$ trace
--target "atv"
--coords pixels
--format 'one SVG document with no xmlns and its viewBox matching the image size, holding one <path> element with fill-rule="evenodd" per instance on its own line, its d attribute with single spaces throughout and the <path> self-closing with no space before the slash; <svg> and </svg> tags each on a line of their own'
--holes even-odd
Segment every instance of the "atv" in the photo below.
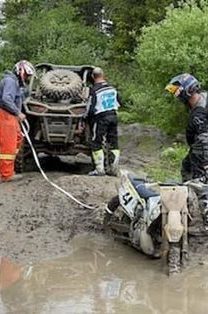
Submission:
<svg viewBox="0 0 208 314">
<path fill-rule="evenodd" d="M 92 82 L 91 75 L 94 67 L 89 65 L 75 66 L 57 65 L 45 63 L 35 65 L 37 74 L 31 78 L 27 94 L 23 103 L 23 110 L 29 123 L 30 127 L 29 135 L 37 154 L 42 153 L 52 156 L 58 156 L 62 155 L 69 156 L 75 156 L 81 153 L 86 155 L 90 155 L 89 139 L 90 137 L 88 126 L 81 132 L 79 127 L 82 117 L 86 110 L 87 101 L 89 96 L 89 87 Z M 15 163 L 15 170 L 19 173 L 25 171 L 27 162 L 32 158 L 32 152 L 26 140 L 17 156 Z"/>
</svg>

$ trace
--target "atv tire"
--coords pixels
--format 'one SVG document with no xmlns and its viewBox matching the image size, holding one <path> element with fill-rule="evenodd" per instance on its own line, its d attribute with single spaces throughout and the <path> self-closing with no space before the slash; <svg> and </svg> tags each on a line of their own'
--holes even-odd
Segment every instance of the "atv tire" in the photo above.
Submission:
<svg viewBox="0 0 208 314">
<path fill-rule="evenodd" d="M 41 77 L 40 81 L 40 85 L 43 95 L 44 95 L 50 99 L 56 99 L 54 100 L 63 99 L 67 99 L 71 98 L 74 99 L 81 98 L 83 86 L 82 85 L 82 81 L 79 75 L 69 70 L 63 69 L 55 69 L 57 70 L 52 70 L 47 72 Z"/>
<path fill-rule="evenodd" d="M 33 157 L 32 152 L 29 151 L 29 147 L 27 147 L 27 144 L 23 143 L 16 157 L 15 162 L 15 173 L 21 173 L 29 171 L 33 171 L 37 170 L 37 167 L 35 161 Z"/>
<path fill-rule="evenodd" d="M 19 151 L 16 157 L 15 162 L 15 173 L 22 173 L 24 170 L 23 171 L 24 167 L 23 165 L 24 161 L 24 150 L 23 146 L 24 146 L 23 144 Z"/>
</svg>

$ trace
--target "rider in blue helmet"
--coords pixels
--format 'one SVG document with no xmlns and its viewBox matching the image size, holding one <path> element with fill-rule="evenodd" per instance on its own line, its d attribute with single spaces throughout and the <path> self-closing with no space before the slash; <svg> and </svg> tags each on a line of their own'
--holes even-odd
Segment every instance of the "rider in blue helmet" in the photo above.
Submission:
<svg viewBox="0 0 208 314">
<path fill-rule="evenodd" d="M 180 101 L 189 107 L 190 111 L 187 128 L 186 129 L 186 136 L 187 142 L 190 148 L 187 156 L 183 159 L 181 173 L 183 181 L 198 178 L 205 183 L 208 183 L 208 105 L 208 96 L 207 92 L 202 92 L 199 82 L 193 75 L 186 73 L 173 77 L 169 83 L 165 88 L 165 90 L 172 94 Z M 204 191 L 200 196 L 199 194 L 199 199 L 202 199 L 201 205 L 204 211 L 204 220 L 206 225 L 208 226 L 208 191 Z"/>
<path fill-rule="evenodd" d="M 198 80 L 193 76 L 187 73 L 186 73 L 173 77 L 165 89 L 176 97 L 182 102 L 186 104 L 191 106 L 190 102 L 192 103 L 195 97 L 199 98 L 200 88 L 200 84 Z"/>
</svg>

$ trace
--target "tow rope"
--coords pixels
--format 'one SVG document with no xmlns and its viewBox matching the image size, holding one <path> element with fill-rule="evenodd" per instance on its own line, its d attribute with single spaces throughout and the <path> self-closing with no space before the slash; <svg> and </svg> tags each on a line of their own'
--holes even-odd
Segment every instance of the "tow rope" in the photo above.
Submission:
<svg viewBox="0 0 208 314">
<path fill-rule="evenodd" d="M 71 199 L 78 204 L 85 208 L 90 209 L 94 209 L 94 207 L 88 205 L 82 202 L 77 199 L 70 193 L 66 191 L 50 180 L 43 170 L 40 164 L 38 157 L 31 140 L 29 136 L 29 131 L 30 127 L 28 122 L 27 120 L 23 120 L 25 121 L 21 122 L 21 127 L 23 132 L 23 136 L 26 138 L 29 144 L 32 151 L 35 162 L 40 172 L 45 180 L 52 186 Z"/>
</svg>

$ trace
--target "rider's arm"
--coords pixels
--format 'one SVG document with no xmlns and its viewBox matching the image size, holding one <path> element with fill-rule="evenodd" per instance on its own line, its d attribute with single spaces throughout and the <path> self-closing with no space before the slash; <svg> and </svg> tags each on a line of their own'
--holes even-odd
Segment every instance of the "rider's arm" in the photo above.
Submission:
<svg viewBox="0 0 208 314">
<path fill-rule="evenodd" d="M 123 104 L 122 99 L 119 93 L 117 91 L 117 102 L 118 102 L 120 107 L 123 107 Z"/>
<path fill-rule="evenodd" d="M 18 116 L 21 112 L 20 108 L 16 104 L 15 102 L 17 94 L 17 82 L 13 79 L 8 77 L 8 78 L 5 79 L 3 88 L 2 99 L 2 108 L 14 115 Z"/>
<path fill-rule="evenodd" d="M 90 119 L 94 113 L 95 108 L 96 104 L 96 94 L 93 90 L 92 88 L 90 91 L 89 97 L 86 108 L 86 111 L 83 117 L 85 119 Z"/>
<path fill-rule="evenodd" d="M 202 107 L 196 107 L 192 112 L 190 116 L 186 134 L 188 144 L 191 145 L 194 143 L 195 139 L 196 136 L 202 133 L 208 132 L 208 127 L 207 114 L 206 110 Z"/>
</svg>

